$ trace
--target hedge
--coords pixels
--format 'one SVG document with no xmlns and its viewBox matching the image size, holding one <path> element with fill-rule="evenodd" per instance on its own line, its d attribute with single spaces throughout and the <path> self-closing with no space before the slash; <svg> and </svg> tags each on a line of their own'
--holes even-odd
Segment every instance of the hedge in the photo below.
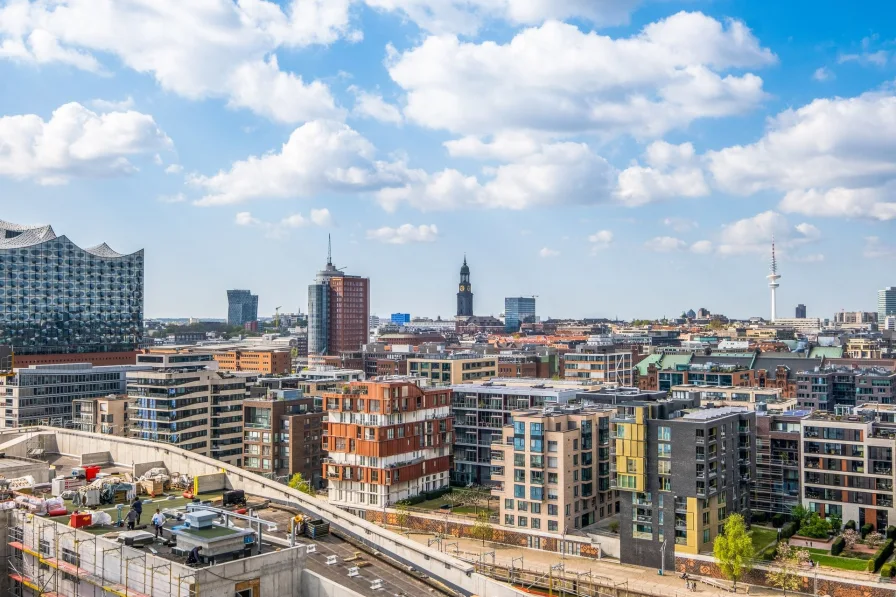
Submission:
<svg viewBox="0 0 896 597">
<path fill-rule="evenodd" d="M 777 544 L 772 544 L 763 550 L 761 554 L 761 559 L 768 561 L 773 561 L 777 554 Z"/>
<path fill-rule="evenodd" d="M 886 532 L 886 538 L 891 539 L 896 539 L 896 526 L 892 525 L 891 525 L 887 527 Z"/>
<path fill-rule="evenodd" d="M 874 530 L 874 526 L 869 523 L 862 526 L 860 530 L 861 534 L 861 538 L 864 539 L 868 534 Z"/>
<path fill-rule="evenodd" d="M 896 565 L 892 563 L 887 563 L 882 566 L 880 570 L 880 574 L 881 578 L 892 578 L 896 572 Z"/>
<path fill-rule="evenodd" d="M 773 527 L 777 528 L 781 528 L 784 523 L 784 515 L 780 513 L 777 513 L 772 516 L 772 523 Z"/>
<path fill-rule="evenodd" d="M 845 531 L 846 530 L 856 530 L 856 522 L 853 520 L 849 520 L 844 526 Z"/>
<path fill-rule="evenodd" d="M 890 539 L 880 548 L 868 562 L 867 567 L 867 572 L 873 572 L 879 569 L 892 554 L 894 550 L 894 540 Z"/>
<path fill-rule="evenodd" d="M 831 555 L 836 556 L 843 552 L 845 545 L 845 540 L 842 536 L 838 536 L 833 542 L 831 546 Z"/>
<path fill-rule="evenodd" d="M 784 525 L 781 530 L 781 537 L 787 539 L 791 537 L 798 531 L 799 527 L 799 521 L 793 521 Z"/>
</svg>

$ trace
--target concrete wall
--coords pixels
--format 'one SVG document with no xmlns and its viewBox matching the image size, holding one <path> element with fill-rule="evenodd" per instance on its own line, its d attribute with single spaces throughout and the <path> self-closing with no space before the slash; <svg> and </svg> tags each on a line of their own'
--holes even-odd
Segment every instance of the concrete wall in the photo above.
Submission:
<svg viewBox="0 0 896 597">
<path fill-rule="evenodd" d="M 520 597 L 523 593 L 503 583 L 497 582 L 475 572 L 474 567 L 449 555 L 436 552 L 414 541 L 343 511 L 336 507 L 276 482 L 217 460 L 171 446 L 127 438 L 109 436 L 65 429 L 41 428 L 40 438 L 20 438 L 6 444 L 12 449 L 26 441 L 33 443 L 37 439 L 49 445 L 54 442 L 59 453 L 68 455 L 104 451 L 110 451 L 116 464 L 128 466 L 150 460 L 163 460 L 170 471 L 189 474 L 194 476 L 224 471 L 227 477 L 226 489 L 237 487 L 249 493 L 284 502 L 310 515 L 328 520 L 332 529 L 367 545 L 406 564 L 428 572 L 431 576 L 465 594 L 493 597 Z M 7 437 L 0 431 L 0 442 Z"/>
<path fill-rule="evenodd" d="M 286 596 L 291 595 L 302 595 L 301 588 L 306 555 L 304 549 L 286 549 L 276 552 L 238 560 L 195 571 L 196 597 L 217 597 L 234 595 L 240 582 L 259 580 L 260 595 Z"/>
<path fill-rule="evenodd" d="M 0 468 L 0 472 L 5 478 L 10 479 L 30 475 L 34 478 L 36 483 L 48 483 L 53 476 L 55 476 L 55 470 L 51 476 L 51 468 L 44 462 L 36 460 L 26 459 L 21 460 L 17 459 L 14 460 L 9 458 L 2 461 L 6 466 Z"/>
<path fill-rule="evenodd" d="M 81 454 L 80 459 L 81 466 L 90 465 L 100 465 L 111 464 L 113 461 L 111 453 L 107 451 L 106 452 L 88 453 Z"/>
<path fill-rule="evenodd" d="M 194 476 L 194 493 L 197 494 L 215 491 L 219 491 L 227 488 L 227 477 L 225 473 L 220 472 Z"/>
<path fill-rule="evenodd" d="M 331 580 L 320 576 L 315 573 L 306 570 L 302 573 L 300 597 L 363 597 L 362 595 L 346 587 L 337 584 Z"/>
<path fill-rule="evenodd" d="M 143 475 L 148 471 L 154 468 L 166 468 L 166 463 L 163 461 L 150 461 L 152 462 L 135 463 L 133 466 L 133 472 L 135 477 L 138 478 Z"/>
</svg>

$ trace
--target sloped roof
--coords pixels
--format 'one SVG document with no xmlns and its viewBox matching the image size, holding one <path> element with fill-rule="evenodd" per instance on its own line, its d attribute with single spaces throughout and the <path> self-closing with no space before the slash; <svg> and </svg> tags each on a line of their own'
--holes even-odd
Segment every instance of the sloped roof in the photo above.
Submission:
<svg viewBox="0 0 896 597">
<path fill-rule="evenodd" d="M 118 257 L 122 257 L 123 255 L 115 251 L 105 243 L 96 246 L 84 249 L 85 252 L 101 257 L 114 258 Z"/>
<path fill-rule="evenodd" d="M 639 362 L 635 367 L 636 367 L 640 376 L 646 376 L 647 374 L 649 365 L 654 364 L 659 368 L 659 363 L 662 359 L 664 355 L 660 354 L 651 354 L 644 359 Z"/>
<path fill-rule="evenodd" d="M 47 225 L 43 226 L 24 226 L 0 220 L 0 248 L 5 249 L 11 249 L 29 247 L 46 241 L 55 239 L 56 235 L 51 226 Z"/>
</svg>

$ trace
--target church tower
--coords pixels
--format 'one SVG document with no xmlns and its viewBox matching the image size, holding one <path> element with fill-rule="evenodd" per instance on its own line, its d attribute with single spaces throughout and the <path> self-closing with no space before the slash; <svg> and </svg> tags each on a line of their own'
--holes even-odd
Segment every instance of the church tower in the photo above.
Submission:
<svg viewBox="0 0 896 597">
<path fill-rule="evenodd" d="M 457 294 L 457 317 L 469 317 L 473 316 L 473 295 L 470 282 L 470 272 L 465 256 L 464 261 L 460 271 L 460 277 L 459 290 Z"/>
</svg>

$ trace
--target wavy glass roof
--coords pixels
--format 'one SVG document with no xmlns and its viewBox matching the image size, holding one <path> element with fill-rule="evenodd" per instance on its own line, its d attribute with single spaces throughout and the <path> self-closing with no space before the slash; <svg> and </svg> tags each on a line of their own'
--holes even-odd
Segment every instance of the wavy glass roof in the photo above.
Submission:
<svg viewBox="0 0 896 597">
<path fill-rule="evenodd" d="M 0 249 L 19 249 L 33 246 L 58 238 L 51 226 L 26 226 L 0 220 Z M 96 246 L 82 249 L 86 253 L 105 258 L 117 258 L 126 256 L 115 251 L 106 242 Z"/>
</svg>

